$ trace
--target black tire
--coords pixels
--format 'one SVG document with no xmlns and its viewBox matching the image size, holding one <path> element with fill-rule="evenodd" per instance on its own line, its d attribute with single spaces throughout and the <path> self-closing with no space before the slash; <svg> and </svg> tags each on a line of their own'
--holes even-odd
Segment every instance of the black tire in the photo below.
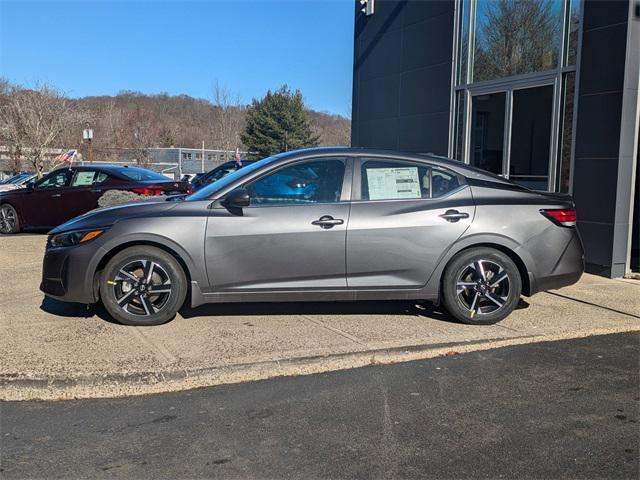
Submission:
<svg viewBox="0 0 640 480">
<path fill-rule="evenodd" d="M 20 222 L 19 217 L 17 212 L 13 206 L 7 203 L 0 205 L 0 233 L 5 234 L 12 234 L 20 232 Z"/>
<path fill-rule="evenodd" d="M 466 324 L 487 325 L 494 324 L 504 319 L 514 310 L 519 301 L 522 288 L 522 281 L 519 270 L 509 256 L 502 252 L 493 248 L 479 247 L 466 250 L 459 253 L 450 261 L 442 277 L 442 290 L 441 297 L 445 308 L 454 318 Z"/>
<path fill-rule="evenodd" d="M 172 320 L 183 304 L 187 293 L 187 279 L 179 262 L 170 254 L 159 248 L 148 246 L 134 246 L 117 253 L 107 264 L 102 273 L 100 280 L 100 293 L 103 304 L 110 315 L 119 322 L 127 325 L 142 326 L 159 325 Z"/>
</svg>

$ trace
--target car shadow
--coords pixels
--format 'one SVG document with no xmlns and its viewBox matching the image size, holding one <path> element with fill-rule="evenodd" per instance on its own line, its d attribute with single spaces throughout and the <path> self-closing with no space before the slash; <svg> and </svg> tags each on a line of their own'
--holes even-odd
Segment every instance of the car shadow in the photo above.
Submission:
<svg viewBox="0 0 640 480">
<path fill-rule="evenodd" d="M 343 316 L 356 315 L 408 315 L 434 319 L 452 323 L 459 323 L 442 308 L 428 302 L 402 301 L 366 301 L 346 302 L 301 302 L 229 303 L 207 304 L 194 308 L 184 307 L 180 311 L 181 316 L 186 319 L 204 316 L 250 316 L 273 315 L 339 315 Z"/>
<path fill-rule="evenodd" d="M 207 304 L 194 308 L 184 306 L 179 312 L 182 317 L 186 319 L 201 317 L 245 316 L 280 315 L 339 315 L 343 316 L 356 315 L 407 315 L 437 320 L 449 323 L 460 323 L 446 312 L 443 307 L 429 302 L 403 301 L 388 300 L 388 301 L 328 302 L 291 302 L 229 303 Z M 39 308 L 48 313 L 64 317 L 87 318 L 95 316 L 109 323 L 120 325 L 106 310 L 101 303 L 90 305 L 75 303 L 64 302 L 45 296 Z M 529 308 L 530 304 L 522 298 L 515 309 L 517 310 Z"/>
<path fill-rule="evenodd" d="M 48 313 L 64 317 L 75 317 L 88 318 L 94 316 L 96 312 L 97 305 L 89 305 L 78 303 L 63 302 L 46 296 L 44 296 L 41 304 L 40 309 Z"/>
</svg>

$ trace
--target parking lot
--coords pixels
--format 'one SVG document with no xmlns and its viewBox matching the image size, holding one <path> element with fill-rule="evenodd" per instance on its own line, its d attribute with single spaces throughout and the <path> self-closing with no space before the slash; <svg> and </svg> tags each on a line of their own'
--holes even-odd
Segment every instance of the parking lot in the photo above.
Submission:
<svg viewBox="0 0 640 480">
<path fill-rule="evenodd" d="M 278 376 L 336 370 L 375 363 L 387 363 L 539 341 L 582 337 L 595 334 L 640 330 L 640 282 L 631 280 L 610 280 L 586 274 L 575 286 L 523 299 L 518 309 L 506 320 L 494 326 L 467 326 L 455 322 L 432 305 L 409 302 L 316 303 L 209 305 L 182 312 L 174 321 L 158 327 L 140 328 L 117 325 L 98 307 L 63 303 L 45 298 L 38 288 L 46 236 L 35 234 L 0 236 L 0 325 L 3 341 L 0 345 L 0 396 L 4 399 L 94 397 L 159 392 Z"/>
</svg>

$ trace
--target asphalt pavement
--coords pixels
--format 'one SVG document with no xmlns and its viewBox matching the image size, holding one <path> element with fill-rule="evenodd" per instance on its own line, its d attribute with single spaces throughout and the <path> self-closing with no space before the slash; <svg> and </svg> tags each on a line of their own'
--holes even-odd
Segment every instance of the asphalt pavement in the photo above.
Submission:
<svg viewBox="0 0 640 480">
<path fill-rule="evenodd" d="M 98 399 L 48 402 L 1 402 L 1 478 L 307 478 L 639 478 L 640 333 L 625 333 L 563 341 L 523 345 L 396 364 L 198 389 L 184 392 L 114 399 Z"/>
</svg>

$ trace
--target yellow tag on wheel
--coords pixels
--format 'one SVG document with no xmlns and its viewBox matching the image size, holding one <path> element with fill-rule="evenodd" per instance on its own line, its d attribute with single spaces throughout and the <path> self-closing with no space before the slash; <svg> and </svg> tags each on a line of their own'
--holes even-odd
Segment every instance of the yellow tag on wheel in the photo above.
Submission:
<svg viewBox="0 0 640 480">
<path fill-rule="evenodd" d="M 475 310 L 472 310 L 470 313 L 470 318 L 473 319 L 475 315 Z"/>
<path fill-rule="evenodd" d="M 109 280 L 107 282 L 108 285 L 116 285 L 116 282 Z"/>
</svg>

